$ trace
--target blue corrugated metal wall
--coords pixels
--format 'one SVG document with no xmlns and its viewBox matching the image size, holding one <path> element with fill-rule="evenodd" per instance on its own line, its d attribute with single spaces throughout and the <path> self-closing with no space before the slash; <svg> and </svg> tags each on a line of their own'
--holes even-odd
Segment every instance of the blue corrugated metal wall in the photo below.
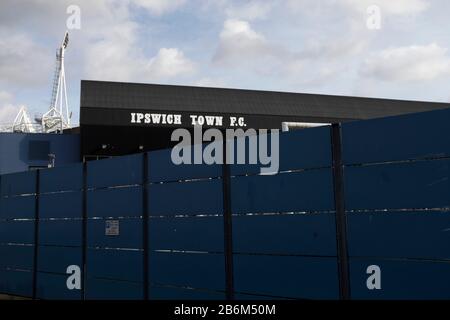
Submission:
<svg viewBox="0 0 450 320">
<path fill-rule="evenodd" d="M 437 111 L 368 121 L 350 123 L 343 125 L 343 155 L 345 166 L 345 186 L 351 283 L 352 297 L 360 299 L 415 299 L 419 298 L 434 299 L 450 299 L 450 264 L 449 260 L 450 248 L 450 134 L 450 110 Z M 365 285 L 365 268 L 369 265 L 378 265 L 382 271 L 382 290 L 368 291 Z"/>
<path fill-rule="evenodd" d="M 230 165 L 228 172 L 220 165 L 172 165 L 169 150 L 165 150 L 33 172 L 2 175 L 0 179 L 0 292 L 45 299 L 224 299 L 230 287 L 228 269 L 232 257 L 232 291 L 236 299 L 339 299 L 345 275 L 339 267 L 342 259 L 349 260 L 350 299 L 403 299 L 450 298 L 449 278 L 450 220 L 449 209 L 450 199 L 450 141 L 449 130 L 450 110 L 350 123 L 341 125 L 344 194 L 348 252 L 343 258 L 338 251 L 337 215 L 335 193 L 336 180 L 330 126 L 281 134 L 280 139 L 280 172 L 275 175 L 259 175 L 259 165 Z M 79 265 L 83 272 L 81 290 L 67 290 L 68 265 Z M 381 267 L 381 290 L 369 290 L 366 284 L 370 264 Z M 232 228 L 232 247 L 227 249 L 226 209 L 224 203 L 224 187 L 229 187 Z M 105 228 L 109 223 L 118 223 L 118 235 L 106 235 Z"/>
<path fill-rule="evenodd" d="M 47 155 L 42 159 L 35 159 L 29 153 L 29 144 L 35 142 L 48 142 L 49 152 L 56 155 L 55 164 L 57 166 L 65 165 L 80 162 L 80 134 L 38 134 L 16 133 L 0 133 L 0 174 L 4 174 L 17 172 L 26 171 L 31 167 L 46 167 L 49 161 Z"/>
</svg>

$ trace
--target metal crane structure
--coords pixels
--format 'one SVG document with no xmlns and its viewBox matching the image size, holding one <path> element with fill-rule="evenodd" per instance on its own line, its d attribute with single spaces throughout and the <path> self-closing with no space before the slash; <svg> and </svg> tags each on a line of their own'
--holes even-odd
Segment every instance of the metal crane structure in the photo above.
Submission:
<svg viewBox="0 0 450 320">
<path fill-rule="evenodd" d="M 19 111 L 19 112 L 16 116 L 11 129 L 12 132 L 31 133 L 36 133 L 40 131 L 38 125 L 38 124 L 32 122 L 29 116 L 28 115 L 26 108 L 22 106 Z"/>
<path fill-rule="evenodd" d="M 63 130 L 71 128 L 70 119 L 71 121 L 71 114 L 69 114 L 69 110 L 65 77 L 64 54 L 69 42 L 69 36 L 67 30 L 60 47 L 57 49 L 56 56 L 56 66 L 53 84 L 51 101 L 49 109 L 42 117 L 42 132 L 47 133 L 62 133 Z"/>
<path fill-rule="evenodd" d="M 62 42 L 56 53 L 56 67 L 54 77 L 51 100 L 49 110 L 41 116 L 37 114 L 32 122 L 25 107 L 21 107 L 12 125 L 8 124 L 0 126 L 0 132 L 11 132 L 34 133 L 62 133 L 63 130 L 71 128 L 71 115 L 69 112 L 65 75 L 64 58 L 65 51 L 68 45 L 69 39 L 68 31 L 66 31 Z"/>
</svg>

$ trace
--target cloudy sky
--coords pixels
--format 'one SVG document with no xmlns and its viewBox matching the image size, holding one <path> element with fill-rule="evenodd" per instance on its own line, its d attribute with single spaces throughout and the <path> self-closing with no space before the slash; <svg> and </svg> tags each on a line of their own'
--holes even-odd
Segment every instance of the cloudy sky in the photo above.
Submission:
<svg viewBox="0 0 450 320">
<path fill-rule="evenodd" d="M 402 99 L 450 102 L 450 0 L 172 0 L 1 0 L 0 5 L 0 124 L 12 121 L 19 107 L 25 105 L 31 114 L 45 112 L 49 105 L 56 50 L 60 43 L 67 27 L 67 20 L 74 22 L 72 15 L 67 13 L 68 6 L 75 5 L 80 9 L 80 29 L 69 30 L 70 43 L 66 53 L 66 74 L 71 108 L 76 122 L 78 118 L 80 80 L 85 79 L 210 86 L 376 97 Z"/>
</svg>

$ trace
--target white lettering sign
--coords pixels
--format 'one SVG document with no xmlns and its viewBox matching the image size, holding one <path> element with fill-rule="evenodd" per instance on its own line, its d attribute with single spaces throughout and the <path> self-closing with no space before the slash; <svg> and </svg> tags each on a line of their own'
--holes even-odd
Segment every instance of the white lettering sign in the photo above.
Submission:
<svg viewBox="0 0 450 320">
<path fill-rule="evenodd" d="M 226 126 L 233 127 L 246 127 L 247 125 L 244 117 L 229 116 L 228 123 L 224 122 L 224 116 L 208 115 L 190 114 L 185 124 L 183 121 L 183 116 L 180 114 L 151 113 L 130 112 L 130 124 L 145 124 L 177 126 L 197 126 L 220 127 Z"/>
</svg>

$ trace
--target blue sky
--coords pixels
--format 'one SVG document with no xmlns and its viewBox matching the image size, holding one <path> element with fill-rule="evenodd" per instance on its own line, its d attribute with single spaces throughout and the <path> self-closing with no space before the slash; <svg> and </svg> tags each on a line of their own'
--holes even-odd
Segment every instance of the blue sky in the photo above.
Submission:
<svg viewBox="0 0 450 320">
<path fill-rule="evenodd" d="M 10 122 L 20 106 L 25 105 L 31 114 L 45 111 L 49 106 L 56 48 L 61 42 L 69 15 L 66 11 L 71 4 L 80 7 L 81 29 L 70 30 L 70 43 L 66 55 L 66 76 L 68 83 L 70 106 L 77 123 L 78 119 L 80 79 L 85 79 L 212 86 L 403 99 L 450 102 L 450 2 L 445 0 L 217 0 L 79 0 L 46 1 L 42 0 L 1 0 L 0 5 L 0 124 Z M 379 15 L 379 28 L 369 28 L 367 22 L 377 16 L 368 8 L 374 5 Z"/>
</svg>

